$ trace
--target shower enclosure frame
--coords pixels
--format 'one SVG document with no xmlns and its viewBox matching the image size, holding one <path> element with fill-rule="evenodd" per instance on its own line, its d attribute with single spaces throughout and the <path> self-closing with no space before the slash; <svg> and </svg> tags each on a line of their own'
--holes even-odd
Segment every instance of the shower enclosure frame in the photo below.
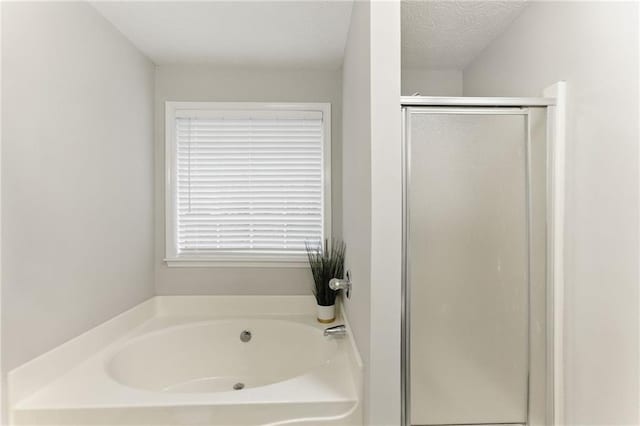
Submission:
<svg viewBox="0 0 640 426">
<path fill-rule="evenodd" d="M 402 119 L 402 237 L 401 366 L 401 426 L 411 426 L 410 335 L 411 330 L 408 273 L 408 224 L 409 160 L 406 109 L 413 107 L 431 107 L 450 108 L 454 111 L 462 108 L 471 113 L 476 109 L 496 108 L 496 113 L 501 108 L 516 108 L 539 107 L 546 108 L 547 170 L 548 181 L 547 186 L 546 240 L 547 244 L 547 303 L 546 314 L 547 328 L 546 349 L 547 353 L 546 374 L 547 382 L 546 391 L 547 409 L 545 415 L 547 425 L 561 425 L 563 416 L 562 347 L 564 276 L 563 272 L 564 197 L 565 107 L 566 82 L 558 82 L 544 90 L 543 97 L 536 98 L 498 97 L 435 97 L 421 96 L 401 97 Z"/>
</svg>

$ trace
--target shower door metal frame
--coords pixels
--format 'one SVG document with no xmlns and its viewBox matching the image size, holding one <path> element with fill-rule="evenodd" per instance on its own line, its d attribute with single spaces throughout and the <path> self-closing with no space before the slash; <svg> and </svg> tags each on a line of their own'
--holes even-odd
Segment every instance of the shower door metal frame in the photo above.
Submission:
<svg viewBox="0 0 640 426">
<path fill-rule="evenodd" d="M 408 198 L 410 182 L 410 145 L 407 120 L 411 107 L 434 113 L 487 114 L 528 114 L 527 107 L 545 107 L 547 112 L 547 211 L 546 215 L 547 227 L 547 269 L 546 273 L 547 281 L 547 356 L 546 375 L 547 409 L 545 414 L 547 425 L 554 425 L 560 422 L 558 378 L 561 374 L 555 358 L 554 342 L 557 342 L 555 318 L 562 300 L 557 300 L 554 289 L 559 273 L 554 269 L 562 267 L 554 262 L 556 250 L 561 249 L 562 236 L 554 235 L 556 214 L 562 214 L 561 208 L 556 211 L 558 201 L 557 194 L 564 195 L 556 186 L 563 184 L 556 159 L 563 160 L 564 138 L 564 81 L 545 90 L 545 94 L 550 93 L 559 97 L 530 98 L 476 97 L 430 97 L 416 96 L 401 98 L 402 116 L 402 229 L 403 236 L 402 245 L 401 358 L 401 426 L 411 426 L 410 335 L 410 289 L 408 280 L 409 254 L 408 250 L 409 212 Z M 530 240 L 529 160 L 530 124 L 527 116 L 526 169 L 527 195 L 527 246 L 529 250 Z M 529 389 L 527 389 L 527 420 L 529 417 Z"/>
</svg>

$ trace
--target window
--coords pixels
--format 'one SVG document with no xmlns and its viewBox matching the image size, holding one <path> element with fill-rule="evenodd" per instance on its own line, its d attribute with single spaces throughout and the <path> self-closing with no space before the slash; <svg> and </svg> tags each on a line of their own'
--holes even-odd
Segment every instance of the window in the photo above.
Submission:
<svg viewBox="0 0 640 426">
<path fill-rule="evenodd" d="M 252 266 L 306 266 L 305 242 L 317 243 L 330 235 L 330 104 L 166 102 L 166 260 L 169 266 L 247 265 Z"/>
</svg>

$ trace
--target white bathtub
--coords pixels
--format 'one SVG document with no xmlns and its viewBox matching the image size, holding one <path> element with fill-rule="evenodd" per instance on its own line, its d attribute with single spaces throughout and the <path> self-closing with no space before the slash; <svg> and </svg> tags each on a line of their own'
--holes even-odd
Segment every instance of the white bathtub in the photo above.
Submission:
<svg viewBox="0 0 640 426">
<path fill-rule="evenodd" d="M 338 346 L 336 340 L 323 336 L 322 330 L 303 323 L 270 319 L 230 320 L 217 320 L 171 327 L 134 338 L 118 351 L 107 363 L 107 371 L 117 381 L 125 385 L 146 390 L 168 392 L 236 392 L 241 390 L 278 383 L 307 373 L 330 362 L 334 358 Z M 243 332 L 251 338 L 245 342 L 240 338 Z"/>
<path fill-rule="evenodd" d="M 360 401 L 361 391 L 359 358 L 350 337 L 324 337 L 322 326 L 313 317 L 313 304 L 306 299 L 279 304 L 276 298 L 252 297 L 164 297 L 155 299 L 152 316 L 127 333 L 60 376 L 13 404 L 12 417 L 15 425 L 226 425 L 361 425 Z M 49 368 L 55 367 L 51 362 L 65 357 L 49 355 Z M 44 369 L 36 363 L 31 372 Z M 22 373 L 22 379 L 30 375 Z"/>
</svg>

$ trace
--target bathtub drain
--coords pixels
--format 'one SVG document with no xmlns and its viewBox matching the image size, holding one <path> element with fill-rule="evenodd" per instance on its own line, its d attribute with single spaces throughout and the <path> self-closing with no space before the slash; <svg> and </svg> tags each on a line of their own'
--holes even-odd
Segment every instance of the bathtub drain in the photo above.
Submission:
<svg viewBox="0 0 640 426">
<path fill-rule="evenodd" d="M 252 333 L 250 331 L 246 330 L 245 330 L 241 332 L 240 337 L 241 342 L 243 342 L 245 343 L 250 341 L 252 337 Z"/>
<path fill-rule="evenodd" d="M 244 387 L 245 386 L 244 383 L 239 382 L 235 384 L 234 383 L 233 388 L 235 390 L 242 390 Z"/>
</svg>

